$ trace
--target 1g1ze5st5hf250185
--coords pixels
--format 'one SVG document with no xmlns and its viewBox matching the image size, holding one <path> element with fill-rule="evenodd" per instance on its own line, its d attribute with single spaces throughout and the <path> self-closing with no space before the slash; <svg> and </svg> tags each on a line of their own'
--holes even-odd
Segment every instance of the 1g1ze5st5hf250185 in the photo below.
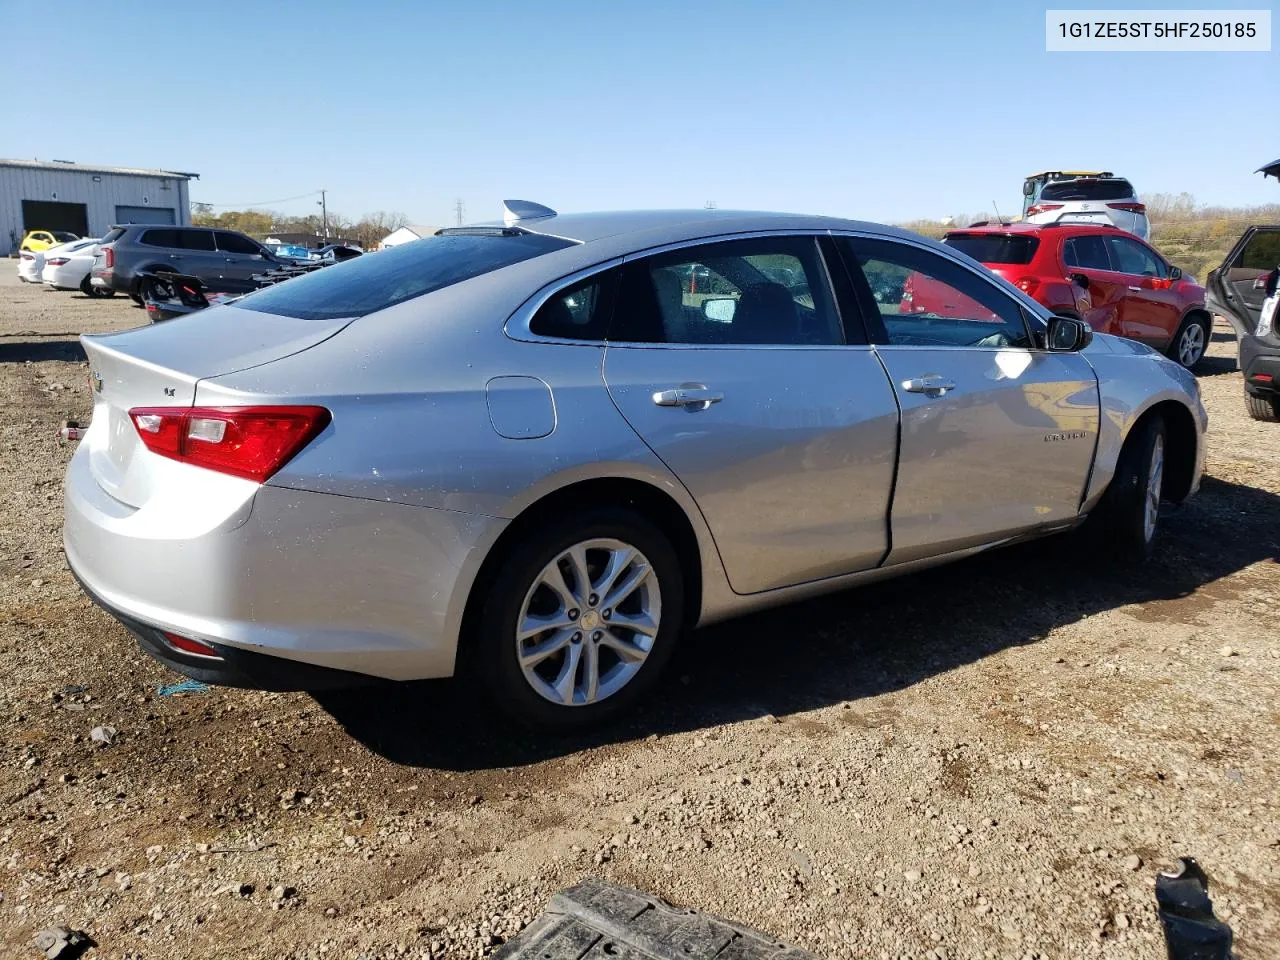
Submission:
<svg viewBox="0 0 1280 960">
<path fill-rule="evenodd" d="M 155 327 L 83 339 L 96 387 L 93 419 L 66 475 L 65 553 L 86 590 L 130 627 L 151 652 L 180 671 L 208 681 L 273 688 L 309 688 L 367 678 L 403 680 L 469 673 L 518 718 L 557 729 L 593 724 L 633 703 L 652 684 L 686 628 L 1100 520 L 1112 550 L 1140 559 L 1151 549 L 1161 500 L 1182 501 L 1199 487 L 1206 418 L 1192 374 L 1141 344 L 1093 333 L 1079 318 L 1058 317 L 960 252 L 891 228 L 831 218 L 708 210 L 559 216 L 541 206 L 511 202 L 504 223 L 457 229 L 312 274 Z M 876 294 L 909 276 L 946 292 L 930 312 L 901 312 L 899 302 Z"/>
</svg>

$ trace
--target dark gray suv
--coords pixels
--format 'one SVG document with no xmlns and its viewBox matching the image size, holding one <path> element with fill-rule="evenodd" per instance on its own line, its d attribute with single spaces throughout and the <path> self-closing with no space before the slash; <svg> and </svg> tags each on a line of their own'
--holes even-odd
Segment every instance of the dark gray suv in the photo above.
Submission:
<svg viewBox="0 0 1280 960">
<path fill-rule="evenodd" d="M 131 224 L 114 226 L 101 241 L 91 275 L 94 286 L 105 286 L 129 295 L 141 303 L 140 276 L 146 272 L 167 271 L 197 277 L 218 292 L 246 292 L 257 288 L 252 276 L 285 264 L 260 243 L 239 232 L 201 227 L 182 227 Z"/>
</svg>

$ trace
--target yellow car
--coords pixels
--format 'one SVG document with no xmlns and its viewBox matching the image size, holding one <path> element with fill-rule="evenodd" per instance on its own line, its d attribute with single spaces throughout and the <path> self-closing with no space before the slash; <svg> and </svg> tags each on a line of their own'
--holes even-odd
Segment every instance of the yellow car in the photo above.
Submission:
<svg viewBox="0 0 1280 960">
<path fill-rule="evenodd" d="M 33 230 L 26 232 L 19 249 L 34 252 L 47 250 L 53 247 L 80 239 L 77 235 L 64 231 Z"/>
</svg>

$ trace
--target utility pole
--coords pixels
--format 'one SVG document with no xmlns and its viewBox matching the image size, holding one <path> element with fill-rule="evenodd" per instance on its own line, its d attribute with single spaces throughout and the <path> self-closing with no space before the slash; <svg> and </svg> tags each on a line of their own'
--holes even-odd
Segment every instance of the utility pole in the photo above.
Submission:
<svg viewBox="0 0 1280 960">
<path fill-rule="evenodd" d="M 457 225 L 461 226 L 463 222 L 463 202 L 461 198 L 457 198 L 455 206 L 456 220 Z"/>
<path fill-rule="evenodd" d="M 327 217 L 327 191 L 323 189 L 320 191 L 322 200 L 317 203 L 322 207 L 323 234 L 326 241 L 329 237 L 329 231 Z"/>
</svg>

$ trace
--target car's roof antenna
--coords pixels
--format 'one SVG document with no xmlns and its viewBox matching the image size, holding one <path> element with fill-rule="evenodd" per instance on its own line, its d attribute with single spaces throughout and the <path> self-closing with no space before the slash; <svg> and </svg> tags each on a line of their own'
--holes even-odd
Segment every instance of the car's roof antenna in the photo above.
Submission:
<svg viewBox="0 0 1280 960">
<path fill-rule="evenodd" d="M 993 208 L 995 211 L 997 218 L 997 224 L 1003 225 L 1006 223 L 999 213 L 998 207 L 993 198 Z"/>
<path fill-rule="evenodd" d="M 529 201 L 509 199 L 504 201 L 504 213 L 503 220 L 505 225 L 512 226 L 518 221 L 553 217 L 557 215 L 556 211 L 546 206 Z"/>
</svg>

